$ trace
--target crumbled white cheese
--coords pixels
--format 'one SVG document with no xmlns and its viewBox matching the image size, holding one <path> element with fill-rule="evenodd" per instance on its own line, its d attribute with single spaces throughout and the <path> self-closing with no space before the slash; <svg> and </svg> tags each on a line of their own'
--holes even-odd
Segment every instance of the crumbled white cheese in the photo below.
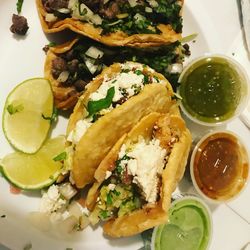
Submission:
<svg viewBox="0 0 250 250">
<path fill-rule="evenodd" d="M 95 101 L 98 100 L 105 98 L 107 95 L 108 90 L 112 87 L 116 88 L 115 89 L 115 94 L 112 101 L 115 102 L 119 100 L 123 97 L 124 97 L 121 92 L 125 90 L 128 94 L 127 98 L 128 98 L 136 94 L 136 88 L 138 88 L 143 89 L 144 85 L 143 84 L 144 80 L 144 76 L 142 74 L 138 75 L 132 71 L 126 72 L 128 73 L 122 72 L 120 73 L 111 78 L 110 78 L 106 76 L 105 75 L 103 83 L 101 85 L 98 90 L 90 95 L 90 99 Z"/>
<path fill-rule="evenodd" d="M 59 191 L 59 186 L 53 185 L 48 189 L 48 191 L 43 194 L 40 205 L 40 212 L 48 213 L 48 214 L 59 211 L 63 210 L 66 208 L 67 202 L 66 200 L 61 198 L 61 195 Z"/>
<path fill-rule="evenodd" d="M 112 191 L 115 189 L 116 185 L 111 183 L 108 185 L 108 189 Z"/>
<path fill-rule="evenodd" d="M 146 200 L 150 203 L 154 203 L 157 198 L 157 191 L 158 193 L 157 187 L 159 179 L 157 175 L 161 174 L 165 164 L 164 160 L 166 155 L 166 150 L 160 147 L 160 142 L 157 138 L 152 140 L 148 143 L 143 139 L 141 138 L 138 143 L 134 145 L 134 147 L 127 152 L 125 151 L 126 146 L 124 144 L 122 147 L 119 156 L 119 158 L 123 157 L 125 154 L 132 159 L 130 159 L 121 161 L 121 166 L 127 165 L 128 173 L 133 176 L 133 183 L 137 184 L 142 190 L 144 196 Z"/>
<path fill-rule="evenodd" d="M 110 171 L 106 171 L 105 179 L 108 179 L 112 174 L 112 172 Z"/>
<path fill-rule="evenodd" d="M 92 124 L 89 120 L 90 119 L 82 119 L 77 122 L 75 127 L 69 134 L 67 138 L 67 141 L 74 143 L 72 144 L 77 144 L 80 140 L 83 135 L 84 135 L 86 131 Z"/>
</svg>

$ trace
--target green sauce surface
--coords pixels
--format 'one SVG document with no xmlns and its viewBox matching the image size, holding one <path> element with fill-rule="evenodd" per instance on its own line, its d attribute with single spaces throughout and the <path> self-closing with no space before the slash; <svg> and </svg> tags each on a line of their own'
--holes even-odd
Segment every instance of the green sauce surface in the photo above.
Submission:
<svg viewBox="0 0 250 250">
<path fill-rule="evenodd" d="M 155 250 L 205 250 L 208 245 L 210 237 L 211 225 L 207 211 L 201 203 L 193 199 L 186 199 L 176 203 L 170 210 L 169 219 L 169 223 L 162 225 L 158 227 L 155 236 Z"/>
<path fill-rule="evenodd" d="M 204 122 L 219 122 L 231 118 L 234 114 L 240 102 L 241 96 L 244 91 L 241 84 L 242 78 L 237 71 L 226 59 L 218 57 L 210 57 L 201 60 L 193 64 L 185 73 L 180 82 L 180 94 L 183 99 L 182 104 L 188 113 L 192 116 Z"/>
</svg>

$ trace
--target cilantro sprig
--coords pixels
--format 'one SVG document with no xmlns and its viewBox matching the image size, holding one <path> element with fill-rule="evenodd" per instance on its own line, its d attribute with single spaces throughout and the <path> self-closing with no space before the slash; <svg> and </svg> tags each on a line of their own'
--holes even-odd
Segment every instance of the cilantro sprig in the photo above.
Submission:
<svg viewBox="0 0 250 250">
<path fill-rule="evenodd" d="M 59 154 L 52 159 L 55 161 L 62 161 L 66 159 L 67 157 L 67 153 L 65 152 L 63 152 Z"/>
<path fill-rule="evenodd" d="M 115 89 L 114 87 L 110 87 L 112 88 L 108 89 L 106 97 L 102 99 L 95 101 L 89 101 L 87 105 L 87 110 L 89 114 L 89 118 L 90 117 L 97 113 L 103 109 L 108 108 L 112 103 L 113 98 L 115 94 Z"/>
<path fill-rule="evenodd" d="M 16 4 L 17 13 L 20 14 L 22 9 L 23 3 L 24 0 L 18 0 Z"/>
</svg>

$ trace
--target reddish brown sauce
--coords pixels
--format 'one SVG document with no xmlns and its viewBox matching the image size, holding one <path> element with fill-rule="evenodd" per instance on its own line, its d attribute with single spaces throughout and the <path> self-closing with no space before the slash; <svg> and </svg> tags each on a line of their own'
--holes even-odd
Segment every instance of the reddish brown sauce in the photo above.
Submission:
<svg viewBox="0 0 250 250">
<path fill-rule="evenodd" d="M 236 137 L 228 133 L 220 132 L 212 135 L 202 142 L 198 149 L 194 159 L 194 176 L 199 187 L 204 194 L 213 199 L 230 198 L 239 192 L 245 184 L 248 174 L 248 161 L 246 151 L 239 143 Z"/>
</svg>

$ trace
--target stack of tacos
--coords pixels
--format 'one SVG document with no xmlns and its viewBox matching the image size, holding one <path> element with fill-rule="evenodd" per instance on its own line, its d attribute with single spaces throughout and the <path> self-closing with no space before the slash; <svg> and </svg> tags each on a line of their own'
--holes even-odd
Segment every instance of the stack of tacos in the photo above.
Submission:
<svg viewBox="0 0 250 250">
<path fill-rule="evenodd" d="M 36 0 L 42 26 L 45 32 L 52 33 L 68 29 L 88 37 L 80 37 L 61 45 L 48 49 L 45 65 L 45 77 L 51 80 L 56 106 L 61 109 L 74 109 L 68 124 L 65 167 L 70 173 L 70 180 L 79 189 L 84 188 L 88 190 L 86 205 L 90 212 L 90 220 L 93 225 L 102 220 L 106 221 L 103 232 L 113 237 L 120 237 L 133 235 L 160 224 L 166 222 L 172 193 L 183 176 L 191 143 L 191 136 L 180 114 L 173 87 L 180 72 L 184 56 L 189 50 L 180 44 L 182 24 L 181 12 L 184 1 L 176 0 L 67 0 Z"/>
<path fill-rule="evenodd" d="M 122 47 L 110 47 L 86 38 L 77 38 L 60 46 L 51 47 L 47 53 L 45 65 L 45 77 L 49 79 L 52 84 L 52 88 L 54 93 L 55 104 L 57 108 L 66 110 L 73 108 L 81 94 L 85 91 L 86 85 L 106 67 L 116 62 L 134 61 L 148 65 L 158 72 L 163 74 L 171 83 L 174 88 L 176 87 L 179 75 L 182 68 L 182 63 L 185 55 L 189 53 L 188 47 L 184 46 L 178 41 L 168 45 L 146 49 Z"/>
</svg>

